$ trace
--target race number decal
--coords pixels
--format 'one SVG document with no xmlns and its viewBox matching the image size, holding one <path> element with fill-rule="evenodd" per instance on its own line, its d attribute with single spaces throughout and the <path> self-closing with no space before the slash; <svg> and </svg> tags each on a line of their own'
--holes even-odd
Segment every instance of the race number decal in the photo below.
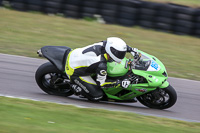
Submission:
<svg viewBox="0 0 200 133">
<path fill-rule="evenodd" d="M 130 86 L 130 81 L 128 80 L 123 80 L 122 83 L 122 87 L 124 88 L 128 88 L 129 84 Z"/>
<path fill-rule="evenodd" d="M 153 61 L 152 60 L 151 67 L 152 67 L 157 70 L 158 70 L 159 67 L 157 63 Z"/>
</svg>

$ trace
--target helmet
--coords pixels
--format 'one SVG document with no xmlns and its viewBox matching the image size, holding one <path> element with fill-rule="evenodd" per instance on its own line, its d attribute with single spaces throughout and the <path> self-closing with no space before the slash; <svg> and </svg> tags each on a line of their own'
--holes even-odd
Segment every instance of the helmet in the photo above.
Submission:
<svg viewBox="0 0 200 133">
<path fill-rule="evenodd" d="M 125 56 L 125 55 L 127 51 L 127 46 L 125 42 L 121 39 L 117 37 L 109 37 L 108 39 L 107 37 L 107 42 L 105 46 L 105 50 L 108 55 L 116 62 L 120 63 Z"/>
</svg>

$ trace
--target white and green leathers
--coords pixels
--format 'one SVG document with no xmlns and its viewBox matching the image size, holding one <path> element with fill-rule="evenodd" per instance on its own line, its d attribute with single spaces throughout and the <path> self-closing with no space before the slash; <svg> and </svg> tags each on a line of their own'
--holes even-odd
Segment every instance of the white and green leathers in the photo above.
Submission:
<svg viewBox="0 0 200 133">
<path fill-rule="evenodd" d="M 83 78 L 86 82 L 91 83 L 95 83 L 91 77 L 89 76 L 94 73 L 97 74 L 97 78 L 96 81 L 98 81 L 100 85 L 103 85 L 105 82 L 107 74 L 107 57 L 104 46 L 103 42 L 99 42 L 82 48 L 78 48 L 71 51 L 68 56 L 66 66 L 66 71 L 67 75 L 72 76 L 72 75 L 83 76 Z M 88 76 L 88 78 L 85 77 Z"/>
</svg>

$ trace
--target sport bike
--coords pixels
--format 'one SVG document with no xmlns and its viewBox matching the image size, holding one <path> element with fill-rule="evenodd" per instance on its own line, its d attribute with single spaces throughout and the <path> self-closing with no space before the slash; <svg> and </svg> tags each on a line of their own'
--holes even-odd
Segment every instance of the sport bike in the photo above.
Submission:
<svg viewBox="0 0 200 133">
<path fill-rule="evenodd" d="M 119 79 L 121 80 L 126 79 L 130 83 L 127 88 L 117 87 L 106 88 L 102 88 L 104 92 L 104 95 L 102 101 L 128 102 L 135 102 L 135 98 L 142 104 L 150 108 L 161 109 L 166 109 L 172 107 L 176 103 L 177 97 L 176 91 L 174 89 L 167 81 L 168 77 L 166 69 L 162 62 L 156 57 L 139 50 L 139 55 L 136 60 L 132 55 L 130 59 L 124 58 L 121 63 L 109 62 L 107 64 L 107 74 L 108 72 L 107 78 L 111 80 L 115 80 Z M 39 56 L 47 58 L 49 62 L 42 64 L 37 70 L 35 76 L 36 81 L 39 87 L 45 92 L 51 95 L 55 95 L 68 97 L 75 94 L 71 86 L 72 84 L 65 71 L 65 65 L 68 53 L 72 50 L 68 47 L 62 46 L 43 46 L 38 52 Z M 93 76 L 95 79 L 95 75 L 90 75 Z"/>
</svg>

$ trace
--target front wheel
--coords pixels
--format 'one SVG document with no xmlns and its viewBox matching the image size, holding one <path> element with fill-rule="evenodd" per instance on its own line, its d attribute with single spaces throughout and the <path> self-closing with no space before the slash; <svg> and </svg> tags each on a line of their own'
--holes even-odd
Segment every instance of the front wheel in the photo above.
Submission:
<svg viewBox="0 0 200 133">
<path fill-rule="evenodd" d="M 177 100 L 177 96 L 176 92 L 172 86 L 170 84 L 168 87 L 164 88 L 161 89 L 161 88 L 156 89 L 156 90 L 146 94 L 142 95 L 138 97 L 137 98 L 140 103 L 150 108 L 161 109 L 166 109 L 171 107 L 175 104 Z"/>
<path fill-rule="evenodd" d="M 70 88 L 70 81 L 67 76 L 64 76 L 52 63 L 48 62 L 40 66 L 37 70 L 35 74 L 35 79 L 39 87 L 45 92 L 51 95 L 65 96 L 69 96 L 73 94 L 72 90 Z"/>
</svg>

